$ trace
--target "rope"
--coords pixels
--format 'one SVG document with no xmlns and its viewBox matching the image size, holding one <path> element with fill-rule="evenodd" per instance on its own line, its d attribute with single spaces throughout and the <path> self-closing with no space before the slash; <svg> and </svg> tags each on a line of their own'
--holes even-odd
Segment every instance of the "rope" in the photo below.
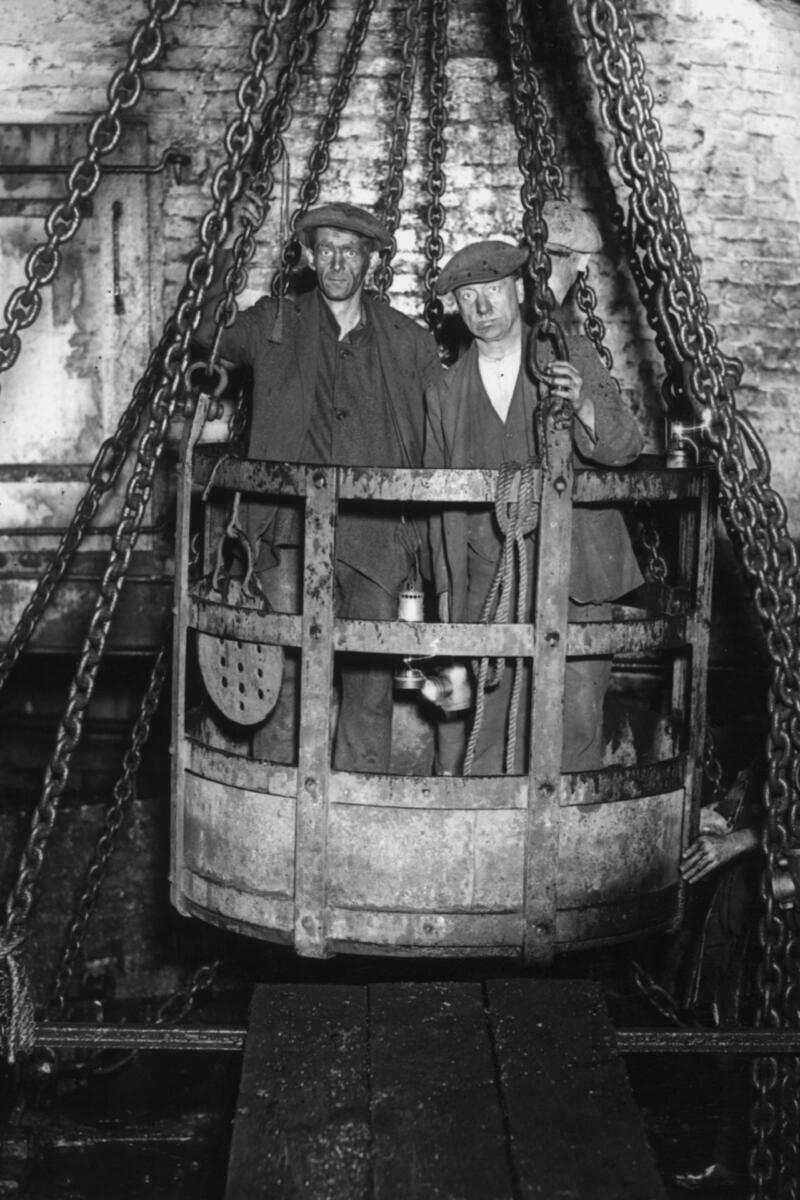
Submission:
<svg viewBox="0 0 800 1200">
<path fill-rule="evenodd" d="M 8 940 L 0 939 L 0 1047 L 8 1064 L 14 1064 L 20 1056 L 27 1056 L 34 1049 L 35 1019 L 29 980 L 21 953 L 21 949 L 24 939 L 21 935 Z"/>
<path fill-rule="evenodd" d="M 512 596 L 516 587 L 516 621 L 523 624 L 527 618 L 529 582 L 527 558 L 524 539 L 537 528 L 539 515 L 535 486 L 536 460 L 531 460 L 524 464 L 512 463 L 503 464 L 498 473 L 494 510 L 503 541 L 502 547 L 490 588 L 481 610 L 480 622 L 508 623 Z M 464 775 L 471 773 L 475 750 L 484 715 L 486 689 L 496 687 L 501 680 L 505 667 L 505 658 L 491 660 L 484 657 L 472 664 L 476 677 L 476 700 L 475 715 L 465 755 Z M 505 760 L 505 774 L 513 773 L 516 745 L 518 712 L 522 681 L 522 659 L 517 656 L 510 700 Z M 510 500 L 516 487 L 517 501 Z"/>
</svg>

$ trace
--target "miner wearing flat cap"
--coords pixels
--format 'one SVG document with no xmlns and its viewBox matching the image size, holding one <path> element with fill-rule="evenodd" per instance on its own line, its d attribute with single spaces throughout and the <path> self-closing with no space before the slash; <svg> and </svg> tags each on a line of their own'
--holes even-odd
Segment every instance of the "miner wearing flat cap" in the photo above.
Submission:
<svg viewBox="0 0 800 1200">
<path fill-rule="evenodd" d="M 249 367 L 253 375 L 248 457 L 270 461 L 388 468 L 421 466 L 424 429 L 424 388 L 440 378 L 440 361 L 434 338 L 406 316 L 368 294 L 364 287 L 382 249 L 392 242 L 388 230 L 371 212 L 347 202 L 335 201 L 311 209 L 298 218 L 295 232 L 317 284 L 309 291 L 279 300 L 264 295 L 222 332 L 219 349 L 222 359 Z M 368 514 L 364 508 L 340 512 L 336 536 L 335 589 L 336 614 L 342 618 L 379 620 L 396 619 L 397 596 L 412 576 L 426 534 L 383 504 Z M 334 741 L 334 766 L 346 770 L 388 772 L 391 752 L 392 677 L 383 660 L 358 656 L 353 666 L 342 666 L 338 723 Z M 242 521 L 256 550 L 258 577 L 274 611 L 299 612 L 302 563 L 302 511 L 290 501 L 249 501 L 241 507 Z M 296 762 L 299 720 L 296 681 L 297 664 L 287 653 L 278 705 L 253 737 L 253 756 L 281 763 Z M 210 343 L 216 333 L 214 314 L 232 256 L 227 247 L 218 257 L 199 332 L 200 339 Z M 258 226 L 258 207 L 245 195 L 239 212 Z"/>
<path fill-rule="evenodd" d="M 437 281 L 438 294 L 452 293 L 460 315 L 473 339 L 468 349 L 444 377 L 427 388 L 426 467 L 493 468 L 534 459 L 538 454 L 535 413 L 540 394 L 526 367 L 525 345 L 529 332 L 521 307 L 524 299 L 523 269 L 528 257 L 527 249 L 493 238 L 463 247 L 446 263 Z M 597 228 L 587 215 L 566 201 L 548 201 L 544 206 L 551 271 L 548 283 L 557 307 L 553 315 L 564 330 L 568 361 L 544 356 L 549 389 L 573 412 L 573 452 L 576 466 L 620 466 L 631 462 L 642 450 L 641 433 L 589 338 L 569 330 L 570 316 L 565 306 L 578 276 L 601 243 Z M 441 620 L 478 622 L 504 545 L 493 509 L 446 507 L 431 528 L 433 564 Z M 570 618 L 602 619 L 611 603 L 643 582 L 622 515 L 611 509 L 576 508 L 573 514 L 570 581 Z M 611 659 L 567 660 L 562 768 L 571 772 L 600 768 L 603 759 L 602 710 L 611 670 Z M 506 741 L 513 672 L 509 664 L 496 687 L 487 690 L 471 768 L 473 774 L 502 774 L 506 768 Z M 450 715 L 438 725 L 437 769 L 443 774 L 461 771 L 472 714 L 461 720 Z M 521 708 L 517 726 L 514 772 L 527 774 L 529 714 Z M 526 538 L 530 578 L 534 563 L 535 531 Z M 530 665 L 526 664 L 521 696 L 530 696 Z"/>
</svg>

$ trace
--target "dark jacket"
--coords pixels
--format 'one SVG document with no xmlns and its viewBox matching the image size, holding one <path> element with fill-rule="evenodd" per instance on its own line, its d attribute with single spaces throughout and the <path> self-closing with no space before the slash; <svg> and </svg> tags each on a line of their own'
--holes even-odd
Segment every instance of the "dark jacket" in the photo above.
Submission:
<svg viewBox="0 0 800 1200">
<path fill-rule="evenodd" d="M 569 598 L 580 603 L 602 603 L 620 597 L 643 582 L 622 515 L 618 510 L 576 507 L 573 514 Z M 575 419 L 574 426 L 575 465 L 623 466 L 637 457 L 642 448 L 642 437 L 615 384 L 590 342 L 581 335 L 566 335 L 569 359 L 583 377 L 584 387 L 595 402 L 595 438 Z M 426 394 L 427 418 L 424 462 L 428 467 L 478 468 L 489 466 L 469 449 L 481 443 L 470 424 L 477 419 L 471 385 L 477 374 L 477 349 L 474 342 L 464 356 Z M 450 591 L 451 615 L 454 622 L 467 619 L 467 510 L 448 506 L 442 513 L 441 523 L 431 523 L 433 570 L 437 592 Z M 526 411 L 532 415 L 538 398 L 536 388 L 526 375 L 523 383 Z M 520 462 L 530 455 L 530 445 L 519 449 Z"/>
<path fill-rule="evenodd" d="M 253 373 L 253 401 L 248 454 L 250 458 L 283 462 L 300 462 L 313 410 L 319 361 L 320 307 L 324 302 L 317 289 L 283 301 L 278 331 L 276 327 L 278 300 L 266 296 L 240 314 L 233 326 L 222 334 L 220 354 L 232 362 L 249 364 Z M 424 389 L 442 376 L 437 347 L 433 337 L 404 314 L 365 294 L 362 299 L 369 327 L 374 331 L 381 371 L 401 451 L 399 460 L 404 466 L 421 467 L 424 435 Z M 386 564 L 381 561 L 390 553 L 365 520 L 358 531 L 352 526 L 345 532 L 350 551 L 347 562 L 382 583 Z M 274 503 L 250 503 L 244 516 L 251 539 L 270 542 L 277 512 Z M 363 463 L 367 466 L 392 465 L 378 462 Z"/>
<path fill-rule="evenodd" d="M 240 314 L 233 326 L 223 333 L 219 350 L 223 357 L 237 363 L 247 362 L 253 370 L 253 407 L 249 451 L 250 457 L 272 461 L 299 462 L 312 411 L 317 376 L 320 310 L 321 298 L 316 290 L 283 301 L 280 341 L 271 341 L 277 312 L 277 300 L 266 296 Z M 421 467 L 424 430 L 423 389 L 438 379 L 441 371 L 436 345 L 431 335 L 405 315 L 365 294 L 362 301 L 376 335 L 381 364 L 391 399 L 408 466 Z"/>
</svg>

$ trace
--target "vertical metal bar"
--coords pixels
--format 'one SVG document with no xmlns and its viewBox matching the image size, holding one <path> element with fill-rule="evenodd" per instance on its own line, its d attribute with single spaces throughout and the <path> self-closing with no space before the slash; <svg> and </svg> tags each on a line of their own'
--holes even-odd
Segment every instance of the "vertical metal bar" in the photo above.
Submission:
<svg viewBox="0 0 800 1200">
<path fill-rule="evenodd" d="M 179 481 L 177 501 L 172 682 L 172 723 L 171 736 L 172 798 L 170 869 L 171 902 L 183 916 L 188 914 L 182 902 L 182 876 L 184 857 L 184 813 L 187 748 L 185 724 L 187 635 L 189 600 L 189 567 L 191 556 L 191 506 L 194 451 L 204 425 L 211 396 L 201 393 L 198 398 L 193 419 L 185 432 L 178 465 Z"/>
<path fill-rule="evenodd" d="M 548 420 L 539 518 L 531 717 L 531 758 L 529 768 L 523 899 L 524 907 L 523 956 L 526 962 L 546 964 L 552 960 L 554 954 L 559 836 L 559 805 L 563 726 L 563 709 L 572 515 L 572 437 L 570 428 L 552 428 Z"/>
<path fill-rule="evenodd" d="M 338 483 L 336 468 L 313 467 L 306 470 L 306 495 L 300 715 L 296 810 L 295 877 L 295 949 L 304 956 L 323 957 L 326 953 L 327 827 L 328 819 L 331 751 L 330 710 L 333 675 L 333 648 L 334 544 Z"/>
<path fill-rule="evenodd" d="M 684 840 L 682 848 L 696 836 L 703 779 L 703 764 L 707 719 L 706 708 L 712 578 L 716 521 L 716 505 L 712 496 L 713 485 L 710 470 L 701 473 L 698 505 L 695 514 L 682 514 L 679 549 L 682 580 L 691 583 L 692 604 L 687 621 L 687 640 L 691 649 L 691 678 L 688 690 L 688 721 L 687 788 L 691 805 L 688 822 L 684 823 Z"/>
</svg>

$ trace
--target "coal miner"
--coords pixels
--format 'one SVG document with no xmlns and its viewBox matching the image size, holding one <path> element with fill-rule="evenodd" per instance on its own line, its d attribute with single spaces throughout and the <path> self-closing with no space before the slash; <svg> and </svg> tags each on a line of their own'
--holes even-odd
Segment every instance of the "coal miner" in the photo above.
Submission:
<svg viewBox="0 0 800 1200">
<path fill-rule="evenodd" d="M 427 389 L 426 467 L 500 468 L 504 463 L 529 461 L 537 456 L 535 412 L 539 393 L 525 366 L 524 349 L 528 331 L 521 307 L 524 297 L 522 271 L 529 251 L 499 239 L 468 244 L 448 261 L 436 284 L 439 294 L 453 293 L 459 312 L 474 340 L 455 366 Z M 568 361 L 551 360 L 546 368 L 548 386 L 556 398 L 572 406 L 574 465 L 622 466 L 634 460 L 642 450 L 642 437 L 615 384 L 587 336 L 566 332 L 570 315 L 564 307 L 591 254 L 600 249 L 600 233 L 583 211 L 563 201 L 548 201 L 544 207 L 551 267 L 549 286 L 557 306 L 553 314 L 565 332 Z M 478 622 L 503 546 L 493 509 L 460 508 L 448 506 L 432 526 L 433 567 L 442 620 Z M 611 603 L 643 582 L 623 518 L 615 509 L 575 508 L 573 516 L 569 596 L 571 620 L 604 619 Z M 563 770 L 594 770 L 603 764 L 603 702 L 612 666 L 609 658 L 567 659 L 564 705 Z M 502 774 L 513 674 L 505 669 L 497 686 L 486 691 L 485 708 L 472 763 L 473 774 Z M 456 774 L 462 767 L 469 721 L 451 718 L 440 723 L 437 770 Z M 526 736 L 516 737 L 514 773 L 527 773 L 529 751 Z M 534 564 L 535 530 L 526 538 L 529 574 Z M 527 706 L 530 689 L 530 668 L 527 664 L 521 692 Z M 521 708 L 518 729 L 528 731 L 529 716 Z"/>
<path fill-rule="evenodd" d="M 251 367 L 253 379 L 248 455 L 252 459 L 329 465 L 397 468 L 422 466 L 425 387 L 437 383 L 441 370 L 437 347 L 431 335 L 403 314 L 368 294 L 365 286 L 383 248 L 390 244 L 390 233 L 369 211 L 348 203 L 332 201 L 301 215 L 295 230 L 317 284 L 309 291 L 279 301 L 266 295 L 240 314 L 230 328 L 223 330 L 219 350 L 223 359 Z M 372 509 L 340 507 L 335 554 L 335 612 L 342 619 L 395 620 L 398 593 L 413 575 L 423 542 L 413 521 L 405 520 L 400 510 L 381 504 Z M 334 750 L 334 767 L 347 770 L 388 772 L 391 752 L 392 677 L 384 661 L 355 656 L 341 667 L 339 711 Z M 302 514 L 289 500 L 250 499 L 246 512 L 248 532 L 257 552 L 257 574 L 274 611 L 298 612 L 302 571 Z M 278 705 L 254 735 L 253 754 L 279 762 L 295 761 L 297 750 L 297 663 L 287 659 Z M 221 253 L 204 308 L 200 337 L 209 342 L 214 334 L 213 314 L 232 255 Z"/>
</svg>

